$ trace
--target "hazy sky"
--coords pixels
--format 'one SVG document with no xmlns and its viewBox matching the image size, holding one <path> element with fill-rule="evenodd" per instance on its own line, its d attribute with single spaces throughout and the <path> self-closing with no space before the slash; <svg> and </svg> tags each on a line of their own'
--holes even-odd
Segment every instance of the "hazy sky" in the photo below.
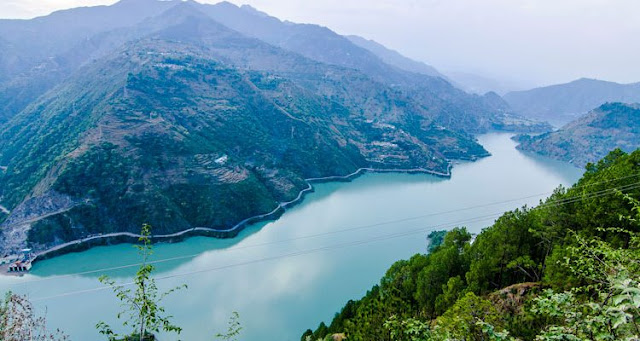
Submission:
<svg viewBox="0 0 640 341">
<path fill-rule="evenodd" d="M 412 58 L 424 61 L 442 70 L 468 71 L 504 79 L 526 80 L 541 84 L 564 82 L 583 77 L 588 77 L 623 82 L 640 82 L 640 0 L 231 0 L 237 4 L 249 4 L 274 16 L 296 22 L 306 22 L 324 25 L 342 34 L 355 34 L 375 40 Z M 56 9 L 114 3 L 114 0 L 0 0 L 0 18 L 25 18 L 46 14 Z M 216 0 L 199 0 L 215 4 Z"/>
</svg>

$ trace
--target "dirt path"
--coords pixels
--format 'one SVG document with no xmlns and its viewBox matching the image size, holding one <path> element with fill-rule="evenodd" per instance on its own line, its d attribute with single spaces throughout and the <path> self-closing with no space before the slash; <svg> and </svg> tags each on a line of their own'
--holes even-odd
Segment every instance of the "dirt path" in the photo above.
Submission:
<svg viewBox="0 0 640 341">
<path fill-rule="evenodd" d="M 69 207 L 52 212 L 38 216 L 18 221 L 9 223 L 5 226 L 15 226 L 20 225 L 31 224 L 38 221 L 46 218 L 52 216 L 56 215 L 61 214 L 70 210 L 76 206 L 71 206 L 73 207 Z M 5 207 L 0 206 L 0 210 L 8 214 L 10 214 L 10 212 L 4 208 Z"/>
</svg>

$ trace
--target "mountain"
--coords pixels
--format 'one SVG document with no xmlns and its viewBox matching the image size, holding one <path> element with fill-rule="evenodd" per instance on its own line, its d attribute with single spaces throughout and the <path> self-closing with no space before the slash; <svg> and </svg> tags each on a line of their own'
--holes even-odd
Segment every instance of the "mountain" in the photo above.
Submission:
<svg viewBox="0 0 640 341">
<path fill-rule="evenodd" d="M 413 102 L 406 94 L 356 69 L 322 63 L 230 29 L 201 11 L 199 3 L 180 3 L 129 28 L 119 28 L 93 36 L 82 51 L 90 57 L 75 72 L 27 106 L 0 129 L 0 204 L 11 211 L 2 221 L 2 251 L 8 252 L 27 246 L 39 250 L 90 235 L 126 231 L 135 233 L 144 222 L 154 225 L 154 233 L 163 234 L 202 226 L 224 231 L 248 217 L 273 211 L 282 202 L 293 200 L 308 185 L 304 179 L 349 174 L 362 167 L 416 169 L 448 174 L 451 159 L 476 159 L 488 153 L 468 135 L 445 128 L 432 119 L 431 110 Z"/>
<path fill-rule="evenodd" d="M 151 223 L 158 235 L 199 227 L 226 230 L 249 217 L 277 210 L 280 204 L 294 199 L 308 186 L 305 179 L 349 174 L 361 168 L 414 169 L 447 175 L 453 160 L 472 160 L 489 155 L 471 134 L 496 129 L 528 132 L 546 130 L 548 126 L 516 116 L 497 94 L 470 95 L 452 86 L 444 79 L 399 69 L 325 27 L 284 22 L 246 6 L 240 7 L 226 3 L 210 5 L 189 1 L 124 0 L 114 5 L 73 9 L 30 21 L 0 21 L 0 32 L 12 32 L 10 45 L 21 48 L 0 51 L 0 63 L 11 66 L 0 81 L 0 225 L 3 250 L 7 252 L 27 246 L 40 250 L 89 235 L 116 232 L 136 232 L 142 223 Z M 26 39 L 42 34 L 48 39 Z M 67 27 L 70 16 L 77 19 Z M 60 45 L 55 43 L 60 30 Z"/>
<path fill-rule="evenodd" d="M 405 71 L 421 74 L 433 77 L 438 77 L 446 80 L 447 78 L 433 67 L 422 62 L 416 61 L 406 57 L 394 50 L 392 50 L 374 41 L 359 36 L 352 35 L 346 36 L 352 43 L 371 52 L 380 58 L 384 62 Z"/>
<path fill-rule="evenodd" d="M 536 136 L 521 135 L 517 138 L 520 143 L 519 149 L 533 152 L 560 160 L 570 162 L 581 167 L 590 162 L 592 163 L 604 157 L 611 150 L 619 148 L 626 152 L 630 152 L 640 147 L 640 104 L 607 103 L 566 125 L 558 131 L 551 132 Z"/>
<path fill-rule="evenodd" d="M 123 0 L 111 6 L 84 7 L 54 12 L 50 15 L 29 20 L 0 20 L 0 125 L 23 109 L 32 101 L 72 73 L 85 59 L 79 60 L 84 51 L 77 47 L 82 43 L 86 45 L 97 34 L 133 25 L 162 12 L 175 5 L 179 1 L 133 0 Z"/>
<path fill-rule="evenodd" d="M 533 89 L 526 91 L 520 91 L 507 93 L 504 98 L 516 112 L 526 117 L 548 121 L 557 125 L 563 125 L 586 113 L 590 110 L 608 102 L 614 102 L 633 103 L 640 102 L 640 83 L 626 84 L 621 84 L 592 79 L 583 78 L 569 83 Z"/>
<path fill-rule="evenodd" d="M 500 95 L 502 95 L 515 90 L 523 90 L 529 87 L 524 86 L 518 82 L 514 81 L 493 79 L 489 77 L 467 72 L 449 71 L 445 73 L 447 78 L 456 86 L 472 94 L 484 94 L 488 92 L 494 92 Z"/>
<path fill-rule="evenodd" d="M 80 8 L 57 12 L 49 16 L 30 20 L 0 20 L 0 36 L 8 40 L 0 39 L 0 55 L 0 70 L 0 126 L 29 105 L 34 100 L 68 77 L 82 65 L 96 59 L 117 48 L 124 42 L 144 36 L 145 31 L 131 32 L 137 25 L 182 2 L 178 0 L 163 1 L 153 0 L 123 0 L 111 6 Z M 421 112 L 429 112 L 428 118 L 448 128 L 470 134 L 483 132 L 511 125 L 506 123 L 516 114 L 510 109 L 497 108 L 488 103 L 480 96 L 470 95 L 456 88 L 442 78 L 407 71 L 384 62 L 380 57 L 327 28 L 315 25 L 284 22 L 248 6 L 238 7 L 225 1 L 215 5 L 201 4 L 190 0 L 186 2 L 224 25 L 243 34 L 321 63 L 357 70 L 373 80 L 392 88 L 422 108 Z M 534 124 L 530 121 L 523 127 L 513 126 L 516 130 L 528 131 Z M 538 130 L 548 130 L 547 126 L 538 124 Z"/>
<path fill-rule="evenodd" d="M 270 44 L 322 63 L 357 70 L 376 81 L 387 85 L 427 110 L 430 118 L 439 124 L 451 129 L 473 134 L 494 129 L 505 125 L 505 118 L 516 115 L 513 111 L 504 107 L 494 107 L 480 96 L 468 94 L 456 88 L 443 78 L 407 71 L 389 64 L 372 52 L 355 44 L 347 38 L 336 33 L 325 27 L 309 24 L 298 24 L 281 21 L 249 6 L 238 7 L 228 2 L 223 2 L 215 5 L 201 5 L 199 9 L 221 23 L 248 36 L 254 37 Z M 529 120 L 528 124 L 522 128 L 527 131 L 537 123 L 541 132 L 547 130 L 548 126 Z"/>
</svg>

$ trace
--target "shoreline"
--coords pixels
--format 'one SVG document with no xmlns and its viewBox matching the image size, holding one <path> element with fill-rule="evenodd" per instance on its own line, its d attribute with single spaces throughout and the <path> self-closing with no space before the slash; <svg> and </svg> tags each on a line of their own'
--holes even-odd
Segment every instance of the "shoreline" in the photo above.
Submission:
<svg viewBox="0 0 640 341">
<path fill-rule="evenodd" d="M 313 184 L 332 182 L 349 182 L 366 173 L 394 173 L 417 174 L 426 174 L 444 178 L 450 178 L 453 163 L 449 162 L 446 173 L 419 168 L 409 169 L 390 169 L 366 167 L 360 168 L 349 174 L 341 176 L 330 176 L 304 179 L 308 186 L 300 191 L 294 200 L 279 203 L 275 209 L 267 213 L 256 215 L 245 219 L 228 229 L 215 229 L 207 227 L 195 227 L 169 234 L 157 235 L 150 236 L 153 243 L 162 242 L 174 243 L 182 241 L 186 238 L 200 236 L 224 239 L 236 237 L 244 228 L 251 224 L 278 219 L 286 210 L 302 202 L 306 195 L 314 191 Z M 107 234 L 94 235 L 60 244 L 36 253 L 31 262 L 32 264 L 40 260 L 44 260 L 69 253 L 85 251 L 95 246 L 120 244 L 121 243 L 136 243 L 141 235 L 129 232 L 116 232 Z"/>
</svg>

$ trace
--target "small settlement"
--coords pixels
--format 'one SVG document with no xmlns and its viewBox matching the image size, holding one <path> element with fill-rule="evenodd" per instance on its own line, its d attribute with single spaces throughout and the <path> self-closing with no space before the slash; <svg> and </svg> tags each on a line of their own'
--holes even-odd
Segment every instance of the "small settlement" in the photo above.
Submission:
<svg viewBox="0 0 640 341">
<path fill-rule="evenodd" d="M 0 259 L 0 273 L 14 275 L 19 275 L 27 272 L 31 269 L 34 258 L 31 249 L 23 249 L 19 254 L 15 255 L 7 255 Z"/>
</svg>

